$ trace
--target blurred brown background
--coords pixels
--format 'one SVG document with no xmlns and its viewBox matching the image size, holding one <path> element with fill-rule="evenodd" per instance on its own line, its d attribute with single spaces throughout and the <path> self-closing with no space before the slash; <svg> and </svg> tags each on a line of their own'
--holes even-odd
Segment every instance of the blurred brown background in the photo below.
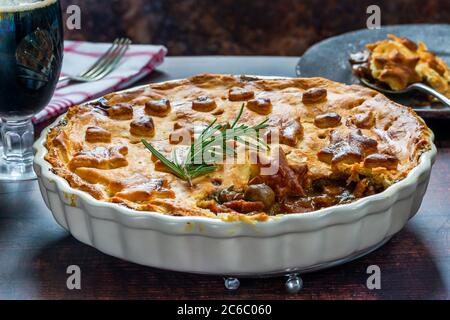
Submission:
<svg viewBox="0 0 450 320">
<path fill-rule="evenodd" d="M 388 1 L 358 0 L 189 0 L 61 0 L 64 12 L 68 5 L 75 4 L 80 5 L 82 12 L 82 30 L 66 31 L 66 39 L 98 41 L 110 41 L 119 36 L 127 36 L 137 43 L 147 43 L 164 44 L 169 50 L 169 55 L 300 55 L 313 43 L 330 36 L 357 29 L 365 28 L 367 19 L 366 8 L 372 4 L 380 5 L 382 13 L 382 24 L 429 23 L 450 23 L 450 0 L 392 0 Z"/>
</svg>

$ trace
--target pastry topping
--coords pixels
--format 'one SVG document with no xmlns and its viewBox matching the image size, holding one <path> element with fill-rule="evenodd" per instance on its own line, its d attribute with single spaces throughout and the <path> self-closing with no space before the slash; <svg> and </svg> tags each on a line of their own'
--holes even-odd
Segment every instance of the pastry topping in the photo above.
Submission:
<svg viewBox="0 0 450 320">
<path fill-rule="evenodd" d="M 132 106 L 126 103 L 122 103 L 113 106 L 107 109 L 108 116 L 112 119 L 119 120 L 131 120 L 133 117 L 133 110 Z"/>
<path fill-rule="evenodd" d="M 84 150 L 76 153 L 69 163 L 69 168 L 73 171 L 77 168 L 82 167 L 102 169 L 113 169 L 123 167 L 128 165 L 128 160 L 127 162 L 126 156 L 128 153 L 128 148 L 125 146 L 112 146 L 108 147 L 98 146 L 93 149 L 89 150 Z"/>
<path fill-rule="evenodd" d="M 310 104 L 320 102 L 326 99 L 327 97 L 327 90 L 323 88 L 313 88 L 306 90 L 303 94 L 302 98 L 302 102 L 306 104 Z"/>
<path fill-rule="evenodd" d="M 349 125 L 353 125 L 360 129 L 370 129 L 374 127 L 375 125 L 375 118 L 373 114 L 373 112 L 369 111 L 370 112 L 361 113 L 357 114 L 351 118 L 350 118 L 348 123 Z"/>
<path fill-rule="evenodd" d="M 389 170 L 393 170 L 397 169 L 397 168 L 399 161 L 397 157 L 389 155 L 383 154 L 370 154 L 364 161 L 364 166 L 368 168 L 374 168 L 381 167 L 385 168 Z"/>
<path fill-rule="evenodd" d="M 210 112 L 214 110 L 217 106 L 215 101 L 207 96 L 199 96 L 197 99 L 192 102 L 192 109 L 196 111 L 203 112 Z"/>
<path fill-rule="evenodd" d="M 193 132 L 193 130 L 186 128 L 181 128 L 175 130 L 169 134 L 169 143 L 173 145 L 181 144 L 184 145 L 190 145 L 193 141 L 194 137 Z"/>
<path fill-rule="evenodd" d="M 70 142 L 65 131 L 62 131 L 56 135 L 53 141 L 54 146 L 59 150 L 59 155 L 62 156 L 65 161 L 67 161 L 69 154 L 69 146 Z"/>
<path fill-rule="evenodd" d="M 362 130 L 353 130 L 348 137 L 348 139 L 349 143 L 356 146 L 361 150 L 363 155 L 366 156 L 370 154 L 375 153 L 377 150 L 377 146 L 378 144 L 376 140 L 372 138 L 364 136 L 361 131 Z"/>
<path fill-rule="evenodd" d="M 259 99 L 254 99 L 247 102 L 247 107 L 248 109 L 261 115 L 267 115 L 271 113 L 272 111 L 272 105 L 270 99 L 266 98 L 257 98 Z"/>
<path fill-rule="evenodd" d="M 363 136 L 359 129 L 351 132 L 348 136 L 343 138 L 339 137 L 337 132 L 333 132 L 330 138 L 330 145 L 325 148 L 318 153 L 319 160 L 326 163 L 335 165 L 340 163 L 351 164 L 361 162 L 366 155 L 377 152 L 377 141 L 371 138 Z"/>
<path fill-rule="evenodd" d="M 130 132 L 134 135 L 138 136 L 153 137 L 155 134 L 155 128 L 154 123 L 152 118 L 148 116 L 142 116 L 137 119 L 132 121 L 130 125 Z"/>
<path fill-rule="evenodd" d="M 435 59 L 433 60 L 428 61 L 428 66 L 435 71 L 442 77 L 445 77 L 446 70 L 445 65 L 439 63 L 438 60 Z"/>
<path fill-rule="evenodd" d="M 160 100 L 155 100 L 147 101 L 145 104 L 145 113 L 152 116 L 163 117 L 167 116 L 170 113 L 171 109 L 171 105 L 169 100 L 167 99 L 162 99 Z"/>
<path fill-rule="evenodd" d="M 420 78 L 415 69 L 419 59 L 418 57 L 409 57 L 403 54 L 399 51 L 393 51 L 389 57 L 377 56 L 373 57 L 373 65 L 377 68 L 382 70 L 377 77 L 378 77 L 380 81 L 389 83 L 391 87 L 395 90 L 399 90 L 403 89 L 407 87 L 409 83 L 419 82 Z"/>
<path fill-rule="evenodd" d="M 212 111 L 212 115 L 217 116 L 221 115 L 225 112 L 224 108 L 219 108 L 213 112 Z"/>
<path fill-rule="evenodd" d="M 314 120 L 315 125 L 319 128 L 330 128 L 339 126 L 341 123 L 341 116 L 335 113 L 326 113 L 328 114 L 324 114 L 316 116 Z"/>
<path fill-rule="evenodd" d="M 178 122 L 174 122 L 173 127 L 174 130 L 180 129 L 185 127 L 187 125 L 183 122 L 176 121 Z"/>
<path fill-rule="evenodd" d="M 395 38 L 407 48 L 412 51 L 417 51 L 419 48 L 417 44 L 411 40 L 405 37 L 400 37 L 402 38 Z"/>
<path fill-rule="evenodd" d="M 254 98 L 254 92 L 250 90 L 243 88 L 236 87 L 229 90 L 229 100 L 232 101 L 244 101 L 249 100 Z"/>
<path fill-rule="evenodd" d="M 303 128 L 301 124 L 299 119 L 294 119 L 296 120 L 291 120 L 284 122 L 281 126 L 280 143 L 293 147 L 295 147 L 299 142 L 303 135 Z"/>
<path fill-rule="evenodd" d="M 171 170 L 161 161 L 157 159 L 157 160 L 154 161 L 154 166 L 155 170 L 160 172 L 171 173 Z"/>
<path fill-rule="evenodd" d="M 155 198 L 175 198 L 175 194 L 174 191 L 170 190 L 167 180 L 161 179 L 152 179 L 147 182 L 140 184 L 131 186 L 126 188 L 119 192 L 114 196 L 115 200 L 122 199 L 135 202 L 147 202 Z"/>
<path fill-rule="evenodd" d="M 85 138 L 86 142 L 93 143 L 110 143 L 111 141 L 111 133 L 108 131 L 100 127 L 94 126 L 92 127 L 88 127 L 86 131 Z"/>
</svg>

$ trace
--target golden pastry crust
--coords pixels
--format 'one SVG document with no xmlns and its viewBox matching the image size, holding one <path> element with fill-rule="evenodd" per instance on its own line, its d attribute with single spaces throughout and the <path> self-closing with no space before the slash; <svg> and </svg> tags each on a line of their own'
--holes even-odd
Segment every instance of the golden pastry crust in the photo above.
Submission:
<svg viewBox="0 0 450 320">
<path fill-rule="evenodd" d="M 394 90 L 401 90 L 405 88 L 409 85 L 416 82 L 424 82 L 443 94 L 450 98 L 450 70 L 446 63 L 428 50 L 426 46 L 423 42 L 416 43 L 406 38 L 400 38 L 390 34 L 387 40 L 380 41 L 372 44 L 368 44 L 367 47 L 370 51 L 369 64 L 370 71 L 373 78 L 379 81 L 387 84 Z"/>
<path fill-rule="evenodd" d="M 89 193 L 98 200 L 119 203 L 140 211 L 154 211 L 169 215 L 220 217 L 230 222 L 240 219 L 267 220 L 269 215 L 311 211 L 324 207 L 349 202 L 381 191 L 405 177 L 418 163 L 421 154 L 431 148 L 430 131 L 422 120 L 409 108 L 396 104 L 377 92 L 358 86 L 349 86 L 320 78 L 300 78 L 271 80 L 225 75 L 203 74 L 183 80 L 154 84 L 130 92 L 109 94 L 95 103 L 72 107 L 61 124 L 50 130 L 46 142 L 48 153 L 45 158 L 52 166 L 55 173 L 68 181 L 71 186 Z M 173 134 L 182 130 L 192 133 L 217 119 L 218 123 L 226 123 L 233 120 L 243 104 L 254 99 L 271 105 L 261 113 L 257 104 L 244 108 L 240 122 L 253 126 L 267 118 L 270 126 L 279 129 L 279 145 L 272 146 L 273 154 L 279 153 L 279 171 L 271 176 L 259 176 L 259 167 L 252 164 L 223 164 L 215 172 L 196 178 L 193 187 L 166 171 L 141 142 L 147 131 L 130 130 L 130 126 L 144 118 L 152 121 L 152 135 L 145 138 L 163 154 L 170 155 L 172 150 L 180 145 L 189 145 L 190 141 L 178 144 Z M 170 104 L 170 113 L 151 116 L 145 110 L 155 100 Z M 193 105 L 203 95 L 216 104 L 214 110 L 194 110 Z M 258 201 L 254 193 L 262 190 L 277 200 L 272 206 L 263 201 Z M 86 139 L 86 133 L 107 135 L 107 139 Z M 247 201 L 246 194 L 251 194 L 253 201 Z M 107 111 L 117 105 L 114 112 Z"/>
</svg>

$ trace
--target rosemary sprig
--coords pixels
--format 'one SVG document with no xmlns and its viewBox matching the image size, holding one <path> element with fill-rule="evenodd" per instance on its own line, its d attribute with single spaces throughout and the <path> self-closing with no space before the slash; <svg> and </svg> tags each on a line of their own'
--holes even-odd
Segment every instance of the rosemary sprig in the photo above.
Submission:
<svg viewBox="0 0 450 320">
<path fill-rule="evenodd" d="M 237 125 L 244 111 L 244 103 L 232 124 L 221 125 L 217 123 L 217 118 L 213 121 L 203 130 L 198 138 L 192 143 L 184 160 L 180 162 L 174 150 L 171 160 L 166 157 L 143 138 L 142 142 L 147 149 L 166 166 L 169 171 L 180 179 L 187 181 L 190 186 L 193 185 L 192 180 L 199 176 L 214 172 L 218 167 L 213 160 L 218 157 L 223 158 L 225 154 L 235 156 L 235 151 L 230 149 L 225 142 L 232 141 L 241 142 L 254 149 L 260 149 L 269 150 L 270 148 L 259 136 L 255 137 L 253 135 L 263 129 L 268 127 L 268 118 L 256 125 L 251 127 L 244 124 Z M 207 152 L 216 156 L 209 159 L 202 157 Z M 196 163 L 197 157 L 201 157 L 201 163 Z"/>
</svg>

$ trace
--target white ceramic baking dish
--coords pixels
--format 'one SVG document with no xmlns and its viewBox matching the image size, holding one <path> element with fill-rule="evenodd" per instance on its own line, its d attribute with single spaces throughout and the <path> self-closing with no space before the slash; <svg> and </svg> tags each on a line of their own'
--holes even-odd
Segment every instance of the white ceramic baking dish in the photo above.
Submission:
<svg viewBox="0 0 450 320">
<path fill-rule="evenodd" d="M 404 227 L 408 220 L 417 213 L 428 185 L 431 170 L 436 154 L 436 147 L 432 143 L 432 149 L 422 154 L 420 164 L 403 180 L 393 185 L 383 192 L 349 204 L 336 206 L 309 213 L 287 215 L 273 218 L 268 221 L 250 224 L 245 222 L 225 222 L 221 220 L 201 217 L 175 217 L 153 212 L 138 212 L 121 205 L 96 200 L 89 194 L 71 187 L 66 180 L 52 173 L 50 164 L 43 159 L 47 151 L 44 145 L 49 128 L 59 123 L 63 115 L 44 131 L 34 146 L 35 154 L 34 166 L 44 200 L 57 222 L 78 240 L 112 256 L 147 266 L 183 272 L 236 276 L 256 276 L 313 271 L 349 261 L 365 254 L 379 247 Z"/>
</svg>

